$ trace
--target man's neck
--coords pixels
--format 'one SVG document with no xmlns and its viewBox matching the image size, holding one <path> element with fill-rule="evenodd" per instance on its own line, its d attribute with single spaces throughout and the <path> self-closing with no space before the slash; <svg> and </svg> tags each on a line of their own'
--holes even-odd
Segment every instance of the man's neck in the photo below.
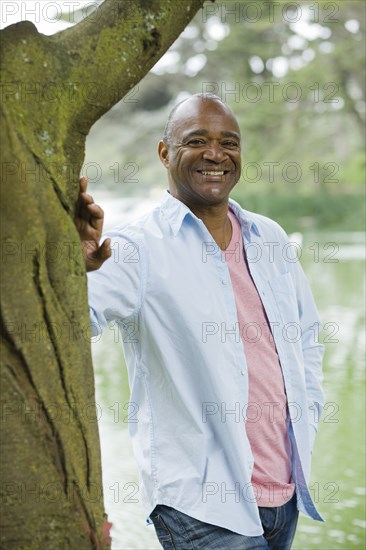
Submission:
<svg viewBox="0 0 366 550">
<path fill-rule="evenodd" d="M 202 220 L 215 241 L 222 250 L 224 250 L 228 247 L 232 237 L 232 227 L 231 222 L 228 216 L 228 203 L 204 207 L 188 205 L 189 207 L 196 216 Z"/>
</svg>

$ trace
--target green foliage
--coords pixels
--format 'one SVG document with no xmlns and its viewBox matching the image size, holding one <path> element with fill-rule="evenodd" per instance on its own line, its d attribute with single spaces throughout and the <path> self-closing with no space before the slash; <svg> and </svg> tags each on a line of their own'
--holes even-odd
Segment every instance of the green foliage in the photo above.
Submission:
<svg viewBox="0 0 366 550">
<path fill-rule="evenodd" d="M 343 231 L 363 231 L 365 227 L 365 194 L 360 192 L 344 193 L 328 193 L 323 190 L 319 192 L 306 195 L 295 190 L 291 192 L 290 190 L 277 192 L 273 190 L 265 193 L 246 192 L 244 188 L 236 188 L 231 197 L 238 202 L 246 209 L 269 217 L 276 220 L 288 233 L 309 229 Z"/>
<path fill-rule="evenodd" d="M 104 184 L 121 192 L 128 195 L 146 194 L 148 187 L 165 187 L 166 179 L 156 154 L 156 143 L 161 137 L 166 118 L 177 96 L 211 90 L 228 102 L 237 116 L 242 130 L 244 175 L 237 192 L 263 211 L 278 214 L 289 224 L 300 216 L 314 218 L 319 226 L 336 225 L 336 221 L 347 217 L 342 210 L 343 205 L 352 214 L 353 207 L 359 208 L 360 188 L 365 179 L 364 143 L 365 97 L 364 58 L 365 4 L 359 1 L 313 2 L 241 2 L 217 2 L 213 5 L 206 4 L 171 48 L 164 64 L 156 67 L 148 74 L 131 95 L 125 98 L 101 120 L 90 136 L 87 160 L 101 163 Z M 137 181 L 130 183 L 128 177 L 115 178 L 115 172 L 109 168 L 117 161 L 121 168 L 131 161 L 137 168 Z M 253 183 L 253 167 L 246 176 L 245 171 L 256 164 L 262 176 Z M 298 167 L 299 177 L 286 171 L 288 166 Z M 327 210 L 327 201 L 333 201 L 330 210 L 337 213 L 336 219 Z M 282 214 L 281 203 L 288 205 L 289 215 Z M 351 228 L 358 224 L 354 219 L 343 223 Z M 270 178 L 270 165 L 274 178 Z"/>
</svg>

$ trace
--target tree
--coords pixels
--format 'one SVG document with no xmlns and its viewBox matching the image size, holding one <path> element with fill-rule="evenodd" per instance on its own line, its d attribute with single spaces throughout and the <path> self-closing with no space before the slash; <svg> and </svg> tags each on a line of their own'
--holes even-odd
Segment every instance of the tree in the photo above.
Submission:
<svg viewBox="0 0 366 550">
<path fill-rule="evenodd" d="M 107 523 L 104 516 L 99 443 L 88 325 L 86 279 L 81 250 L 73 218 L 78 189 L 78 177 L 83 160 L 85 139 L 92 124 L 136 85 L 168 48 L 203 4 L 203 0 L 106 0 L 95 12 L 74 27 L 52 36 L 42 36 L 30 22 L 20 22 L 1 31 L 2 47 L 1 63 L 3 76 L 1 111 L 2 171 L 1 189 L 2 253 L 3 268 L 1 306 L 2 475 L 1 548 L 101 549 L 108 545 Z"/>
</svg>

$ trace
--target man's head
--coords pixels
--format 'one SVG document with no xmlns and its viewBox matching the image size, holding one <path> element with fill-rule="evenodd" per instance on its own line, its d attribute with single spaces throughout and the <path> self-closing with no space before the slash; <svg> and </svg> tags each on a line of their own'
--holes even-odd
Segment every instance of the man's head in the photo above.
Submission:
<svg viewBox="0 0 366 550">
<path fill-rule="evenodd" d="M 219 97 L 209 94 L 196 94 L 175 106 L 168 117 L 163 139 L 159 144 L 158 148 L 160 159 L 168 171 L 170 191 L 174 196 L 189 206 L 209 206 L 227 202 L 230 191 L 240 178 L 241 165 L 240 150 L 240 131 L 236 118 L 230 109 Z"/>
</svg>

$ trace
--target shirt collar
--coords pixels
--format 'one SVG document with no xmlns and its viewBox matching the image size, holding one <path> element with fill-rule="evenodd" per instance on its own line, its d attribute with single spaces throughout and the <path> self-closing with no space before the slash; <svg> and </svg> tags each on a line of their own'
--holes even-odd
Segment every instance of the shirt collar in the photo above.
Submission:
<svg viewBox="0 0 366 550">
<path fill-rule="evenodd" d="M 169 224 L 174 236 L 176 236 L 178 233 L 186 216 L 190 216 L 198 221 L 199 219 L 184 203 L 172 196 L 170 192 L 166 190 L 161 203 L 161 208 Z M 237 217 L 241 225 L 245 238 L 250 241 L 252 232 L 260 237 L 260 233 L 256 224 L 253 219 L 249 216 L 249 212 L 245 211 L 241 207 L 236 201 L 229 199 L 229 206 Z"/>
<path fill-rule="evenodd" d="M 229 198 L 229 206 L 236 216 L 240 223 L 245 237 L 249 242 L 251 239 L 251 233 L 253 233 L 259 237 L 260 237 L 260 232 L 257 225 L 251 216 L 249 212 L 245 210 L 234 200 Z"/>
<path fill-rule="evenodd" d="M 198 218 L 184 203 L 172 196 L 170 192 L 166 190 L 163 198 L 161 204 L 161 209 L 163 213 L 169 224 L 174 236 L 177 235 L 182 225 L 183 221 L 186 216 L 190 216 L 198 220 Z"/>
</svg>

